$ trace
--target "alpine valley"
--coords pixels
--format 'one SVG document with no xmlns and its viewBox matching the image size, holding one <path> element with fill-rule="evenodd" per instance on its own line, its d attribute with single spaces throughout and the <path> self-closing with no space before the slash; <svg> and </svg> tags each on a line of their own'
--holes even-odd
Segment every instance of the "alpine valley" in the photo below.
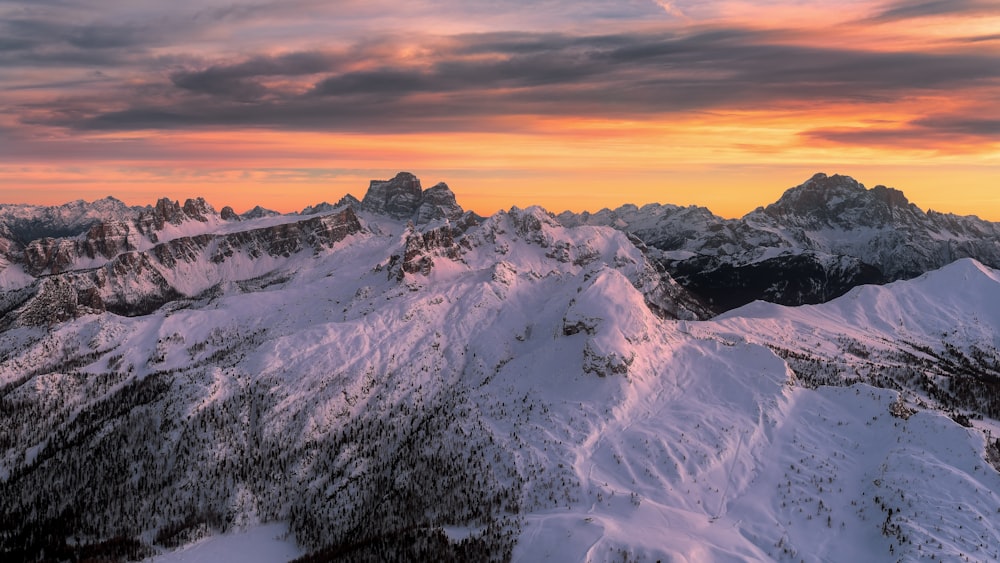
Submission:
<svg viewBox="0 0 1000 563">
<path fill-rule="evenodd" d="M 415 176 L 402 172 L 389 181 L 373 181 L 361 201 L 350 195 L 294 213 L 216 211 L 201 198 L 134 208 L 112 198 L 52 207 L 0 205 L 0 560 L 92 560 L 509 561 L 983 561 L 1000 559 L 1000 272 L 1000 224 L 921 210 L 892 188 L 866 188 L 849 177 L 817 175 L 741 219 L 722 219 L 703 208 L 651 205 L 579 214 L 515 208 L 484 218 L 463 210 L 443 182 L 425 190 Z"/>
</svg>

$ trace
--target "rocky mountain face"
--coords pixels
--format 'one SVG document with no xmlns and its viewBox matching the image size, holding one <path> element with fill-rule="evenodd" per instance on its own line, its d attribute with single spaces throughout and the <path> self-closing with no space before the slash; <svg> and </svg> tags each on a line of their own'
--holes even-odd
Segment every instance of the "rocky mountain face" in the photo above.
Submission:
<svg viewBox="0 0 1000 563">
<path fill-rule="evenodd" d="M 788 190 L 777 202 L 757 209 L 738 220 L 727 220 L 710 213 L 707 209 L 653 204 L 638 208 L 633 205 L 591 214 L 562 213 L 558 218 L 565 224 L 608 225 L 628 232 L 662 252 L 662 261 L 679 283 L 712 304 L 713 309 L 719 312 L 759 299 L 790 305 L 825 302 L 862 283 L 878 283 L 911 278 L 968 256 L 995 267 L 1000 266 L 1000 225 L 972 217 L 923 211 L 908 201 L 902 192 L 882 185 L 869 189 L 848 176 L 817 174 L 801 185 Z"/>
<path fill-rule="evenodd" d="M 443 181 L 426 190 L 422 190 L 420 182 L 414 175 L 406 172 L 401 172 L 392 179 L 387 181 L 372 180 L 368 190 L 361 203 L 361 208 L 376 213 L 384 214 L 396 219 L 411 220 L 417 224 L 423 224 L 438 219 L 446 218 L 457 222 L 465 213 L 457 203 L 453 193 Z"/>
<path fill-rule="evenodd" d="M 217 213 L 203 201 L 161 202 L 84 226 L 69 236 L 13 243 L 0 274 L 0 560 L 140 560 L 261 523 L 281 523 L 308 561 L 504 561 L 731 560 L 1000 559 L 999 495 L 1000 273 L 969 259 L 912 280 L 857 288 L 833 299 L 843 288 L 820 273 L 865 271 L 868 262 L 822 250 L 761 254 L 745 265 L 727 260 L 751 249 L 730 232 L 767 232 L 776 249 L 789 232 L 719 220 L 703 209 L 650 206 L 597 213 L 624 226 L 675 224 L 693 235 L 665 250 L 608 226 L 573 225 L 534 206 L 481 218 L 463 211 L 443 184 L 425 190 L 406 173 L 372 184 L 367 196 L 288 215 Z M 762 269 L 755 291 L 769 291 L 768 267 L 783 275 L 780 296 L 830 294 L 827 304 L 791 308 L 759 302 L 715 317 L 664 269 L 671 259 L 692 266 L 687 277 L 731 266 L 729 287 L 747 284 L 747 266 Z M 775 209 L 798 218 L 803 233 L 819 233 L 837 218 Z M 718 251 L 697 255 L 692 247 L 712 241 Z M 910 208 L 890 194 L 895 214 Z M 791 267 L 811 271 L 807 280 L 787 272 Z"/>
</svg>

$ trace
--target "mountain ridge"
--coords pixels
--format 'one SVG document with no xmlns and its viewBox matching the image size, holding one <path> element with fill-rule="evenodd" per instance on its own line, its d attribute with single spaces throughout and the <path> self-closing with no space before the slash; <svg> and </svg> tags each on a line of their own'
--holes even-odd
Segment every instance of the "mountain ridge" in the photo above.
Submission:
<svg viewBox="0 0 1000 563">
<path fill-rule="evenodd" d="M 802 184 L 787 190 L 776 202 L 758 208 L 738 219 L 723 219 L 704 207 L 651 204 L 579 213 L 563 212 L 553 216 L 565 226 L 588 224 L 609 226 L 627 232 L 659 254 L 655 257 L 680 283 L 720 312 L 759 298 L 786 304 L 817 303 L 840 295 L 855 285 L 911 278 L 966 256 L 994 267 L 1000 266 L 1000 225 L 974 217 L 920 210 L 899 190 L 879 185 L 869 189 L 848 176 L 817 174 Z M 188 219 L 227 222 L 277 217 L 293 218 L 325 213 L 347 206 L 422 224 L 442 219 L 469 224 L 483 219 L 462 209 L 451 190 L 443 181 L 425 190 L 415 175 L 402 171 L 390 180 L 372 180 L 362 201 L 347 194 L 334 205 L 323 203 L 308 207 L 296 214 L 280 214 L 258 206 L 238 216 L 229 207 L 219 214 L 200 197 L 180 203 L 163 197 L 151 206 L 129 208 L 111 197 L 90 204 L 80 201 L 55 207 L 0 205 L 0 261 L 16 264 L 22 261 L 31 276 L 66 267 L 70 254 L 84 254 L 89 258 L 112 251 L 103 239 L 117 235 L 113 248 L 130 248 L 128 226 L 134 221 L 136 230 L 155 244 L 165 225 L 178 226 Z M 62 235 L 24 239 L 33 229 Z M 824 285 L 803 285 L 800 280 L 812 280 L 825 278 Z M 62 240 L 76 237 L 88 239 L 84 246 Z M 726 296 L 727 289 L 736 287 L 738 296 Z M 92 236 L 85 231 L 98 228 Z"/>
</svg>

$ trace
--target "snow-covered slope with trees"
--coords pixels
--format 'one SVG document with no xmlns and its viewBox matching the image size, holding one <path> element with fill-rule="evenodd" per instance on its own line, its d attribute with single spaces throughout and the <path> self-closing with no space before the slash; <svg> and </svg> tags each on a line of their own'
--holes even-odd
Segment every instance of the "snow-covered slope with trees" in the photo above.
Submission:
<svg viewBox="0 0 1000 563">
<path fill-rule="evenodd" d="M 999 558 L 1000 479 L 993 397 L 1000 314 L 983 303 L 1000 303 L 1000 273 L 968 260 L 916 280 L 860 289 L 822 306 L 792 308 L 757 303 L 707 322 L 703 306 L 654 264 L 644 246 L 608 226 L 566 227 L 541 208 L 515 209 L 482 219 L 461 210 L 445 185 L 423 190 L 410 174 L 372 185 L 363 200 L 348 198 L 306 214 L 183 218 L 88 266 L 77 256 L 63 272 L 48 271 L 5 293 L 0 340 L 0 555 L 13 559 L 157 556 L 175 560 L 243 543 L 312 560 L 759 561 Z M 144 308 L 126 308 L 123 296 L 157 296 Z M 974 387 L 966 399 L 944 397 L 955 382 Z M 287 530 L 296 547 L 274 543 L 275 530 Z"/>
</svg>

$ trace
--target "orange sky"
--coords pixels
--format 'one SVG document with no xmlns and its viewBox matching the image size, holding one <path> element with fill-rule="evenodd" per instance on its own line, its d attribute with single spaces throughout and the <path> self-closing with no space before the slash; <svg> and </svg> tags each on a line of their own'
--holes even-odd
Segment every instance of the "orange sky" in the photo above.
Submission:
<svg viewBox="0 0 1000 563">
<path fill-rule="evenodd" d="M 415 3 L 402 8 L 379 2 L 233 2 L 82 0 L 78 4 L 0 3 L 0 146 L 0 202 L 51 203 L 113 196 L 136 205 L 161 197 L 205 197 L 215 206 L 231 205 L 240 212 L 256 204 L 286 212 L 351 193 L 361 198 L 370 178 L 389 178 L 402 169 L 418 174 L 426 187 L 446 180 L 464 207 L 486 214 L 515 205 L 541 204 L 553 212 L 655 202 L 704 205 L 722 216 L 740 216 L 819 172 L 849 174 L 867 185 L 894 185 L 921 207 L 1000 220 L 1000 8 L 995 2 L 968 0 L 900 2 L 722 2 L 584 1 Z"/>
</svg>

